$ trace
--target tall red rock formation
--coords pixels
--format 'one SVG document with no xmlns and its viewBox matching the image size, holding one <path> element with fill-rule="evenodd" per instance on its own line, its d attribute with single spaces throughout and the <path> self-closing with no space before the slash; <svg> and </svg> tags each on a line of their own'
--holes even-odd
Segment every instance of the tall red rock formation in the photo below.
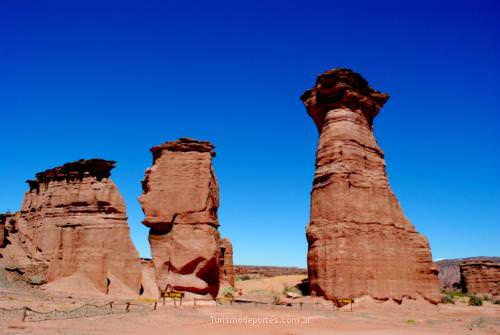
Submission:
<svg viewBox="0 0 500 335">
<path fill-rule="evenodd" d="M 139 199 L 145 214 L 144 224 L 150 228 L 149 239 L 157 282 L 160 290 L 173 289 L 199 295 L 217 296 L 219 286 L 219 240 L 217 212 L 219 202 L 217 181 L 212 166 L 212 159 L 215 155 L 214 146 L 208 142 L 185 139 L 180 139 L 151 148 L 153 159 L 153 166 L 147 170 L 143 182 L 143 194 Z"/>
<path fill-rule="evenodd" d="M 29 180 L 30 189 L 25 195 L 21 210 L 11 219 L 13 227 L 8 237 L 9 243 L 3 252 L 11 265 L 20 267 L 22 273 L 27 265 L 38 268 L 46 266 L 46 271 L 39 271 L 38 276 L 43 276 L 43 282 L 47 281 L 52 288 L 70 291 L 83 291 L 116 294 L 138 294 L 140 290 L 141 270 L 138 254 L 130 238 L 124 201 L 113 182 L 108 178 L 115 162 L 97 159 L 72 162 L 37 174 L 35 180 Z"/>
<path fill-rule="evenodd" d="M 223 238 L 219 240 L 220 254 L 220 271 L 219 276 L 221 285 L 228 285 L 234 287 L 235 285 L 234 269 L 233 264 L 233 247 L 231 241 L 227 238 Z"/>
<path fill-rule="evenodd" d="M 437 271 L 432 261 L 429 244 L 426 238 L 418 233 L 404 215 L 396 198 L 390 188 L 385 168 L 384 154 L 377 144 L 372 131 L 373 120 L 390 96 L 371 89 L 364 77 L 348 69 L 334 69 L 319 76 L 315 86 L 301 97 L 320 134 L 316 157 L 316 169 L 311 196 L 311 218 L 307 228 L 308 250 L 308 269 L 311 293 L 329 299 L 353 297 L 368 295 L 378 299 L 392 299 L 399 301 L 404 297 L 414 297 L 420 295 L 432 302 L 439 302 Z"/>
<path fill-rule="evenodd" d="M 460 267 L 461 283 L 464 290 L 469 293 L 482 294 L 489 294 L 495 297 L 500 297 L 500 261 L 496 260 L 471 260 L 460 263 Z"/>
</svg>

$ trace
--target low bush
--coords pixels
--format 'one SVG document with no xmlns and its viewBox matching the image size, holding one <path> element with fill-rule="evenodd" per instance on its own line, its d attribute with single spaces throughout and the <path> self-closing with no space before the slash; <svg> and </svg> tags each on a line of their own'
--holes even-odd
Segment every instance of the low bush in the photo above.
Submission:
<svg viewBox="0 0 500 335">
<path fill-rule="evenodd" d="M 491 301 L 492 299 L 493 298 L 489 295 L 483 295 L 482 298 L 483 301 Z"/>
<path fill-rule="evenodd" d="M 228 286 L 223 289 L 221 293 L 222 296 L 228 298 L 233 298 L 235 293 L 235 288 L 231 286 Z"/>
<path fill-rule="evenodd" d="M 449 296 L 454 299 L 461 298 L 466 296 L 467 295 L 462 292 L 463 291 L 457 290 L 447 289 L 449 290 L 444 290 L 441 292 L 445 295 Z"/>
<path fill-rule="evenodd" d="M 441 303 L 446 304 L 455 304 L 455 302 L 452 296 L 448 295 L 444 295 L 441 300 Z"/>
<path fill-rule="evenodd" d="M 481 306 L 483 302 L 482 299 L 474 294 L 470 296 L 469 299 L 468 305 L 473 306 Z"/>
<path fill-rule="evenodd" d="M 244 281 L 249 280 L 252 278 L 248 275 L 241 275 L 243 276 L 238 276 L 237 279 L 237 281 Z"/>
</svg>

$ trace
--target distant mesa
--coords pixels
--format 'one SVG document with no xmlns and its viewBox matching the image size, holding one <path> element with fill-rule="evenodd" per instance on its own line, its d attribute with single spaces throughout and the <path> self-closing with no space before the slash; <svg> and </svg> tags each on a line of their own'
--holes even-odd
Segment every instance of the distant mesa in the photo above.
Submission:
<svg viewBox="0 0 500 335">
<path fill-rule="evenodd" d="M 350 70 L 341 68 L 328 71 L 318 77 L 315 86 L 301 97 L 320 134 L 316 155 L 316 169 L 311 196 L 311 209 L 310 222 L 307 228 L 308 252 L 308 269 L 311 293 L 332 300 L 340 298 L 354 298 L 364 295 L 383 300 L 391 299 L 400 303 L 404 297 L 414 298 L 420 296 L 436 304 L 440 299 L 437 271 L 432 261 L 429 244 L 426 238 L 418 233 L 403 214 L 399 204 L 388 183 L 383 152 L 378 146 L 372 131 L 373 120 L 390 96 L 373 89 L 361 75 Z"/>
</svg>

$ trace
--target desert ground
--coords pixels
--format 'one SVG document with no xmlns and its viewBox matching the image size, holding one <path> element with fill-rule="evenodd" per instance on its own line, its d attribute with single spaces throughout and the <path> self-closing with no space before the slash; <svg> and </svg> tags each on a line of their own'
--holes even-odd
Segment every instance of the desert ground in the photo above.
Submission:
<svg viewBox="0 0 500 335">
<path fill-rule="evenodd" d="M 160 302 L 157 310 L 153 312 L 154 301 L 146 299 L 128 300 L 133 304 L 127 314 L 123 310 L 125 301 L 117 302 L 114 308 L 117 313 L 78 318 L 38 321 L 30 320 L 31 313 L 25 322 L 21 322 L 22 312 L 10 313 L 0 311 L 0 334 L 83 334 L 277 334 L 289 335 L 296 334 L 475 334 L 500 334 L 500 306 L 485 302 L 482 307 L 468 306 L 465 301 L 458 301 L 454 304 L 446 304 L 432 305 L 423 300 L 405 300 L 399 305 L 391 301 L 380 303 L 366 297 L 357 299 L 350 310 L 350 305 L 334 311 L 330 303 L 308 297 L 292 299 L 286 297 L 286 293 L 303 279 L 303 275 L 293 275 L 237 281 L 236 299 L 256 301 L 251 303 L 236 302 L 231 305 L 227 302 L 217 306 L 200 303 L 195 307 L 187 301 L 181 306 L 174 307 L 171 302 L 164 305 Z M 55 308 L 62 311 L 75 309 L 83 304 L 92 304 L 101 305 L 107 302 L 104 297 L 72 296 L 51 293 L 40 290 L 28 290 L 11 287 L 0 290 L 0 308 L 6 309 L 27 306 L 39 311 L 48 311 Z M 271 299 L 279 299 L 281 304 L 277 305 L 260 303 Z M 302 310 L 298 302 L 303 302 Z"/>
</svg>

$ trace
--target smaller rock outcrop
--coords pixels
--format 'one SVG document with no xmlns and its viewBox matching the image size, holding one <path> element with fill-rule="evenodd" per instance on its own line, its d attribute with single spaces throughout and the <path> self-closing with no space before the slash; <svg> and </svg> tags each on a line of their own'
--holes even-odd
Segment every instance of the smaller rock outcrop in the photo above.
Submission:
<svg viewBox="0 0 500 335">
<path fill-rule="evenodd" d="M 185 292 L 189 294 L 215 297 L 219 289 L 219 239 L 217 211 L 219 205 L 218 186 L 211 160 L 215 155 L 214 146 L 208 142 L 182 138 L 176 141 L 164 143 L 151 149 L 153 156 L 153 166 L 146 171 L 142 184 L 143 192 L 139 199 L 145 215 L 144 224 L 150 228 L 149 239 L 157 283 L 160 290 L 172 289 Z"/>
<path fill-rule="evenodd" d="M 500 261 L 490 260 L 473 260 L 469 261 L 466 261 L 460 264 L 460 273 L 462 286 L 467 293 L 484 294 L 488 294 L 496 297 L 500 297 Z"/>
<path fill-rule="evenodd" d="M 228 285 L 234 287 L 235 285 L 234 269 L 233 264 L 233 247 L 231 241 L 227 238 L 223 238 L 219 241 L 220 253 L 220 273 L 219 275 L 221 286 L 226 286 Z"/>
<path fill-rule="evenodd" d="M 462 258 L 452 259 L 443 259 L 435 262 L 438 268 L 440 285 L 441 289 L 461 290 L 466 292 L 466 289 L 462 280 L 460 270 L 460 265 L 464 263 L 476 263 L 487 262 L 500 263 L 500 257 L 477 256 L 475 257 Z"/>
<path fill-rule="evenodd" d="M 47 283 L 47 288 L 56 290 L 121 295 L 139 295 L 141 280 L 141 269 L 138 254 L 130 238 L 124 201 L 115 185 L 109 177 L 116 162 L 99 159 L 91 159 L 72 162 L 36 174 L 36 179 L 28 180 L 29 190 L 25 195 L 21 210 L 7 218 L 6 241 L 4 248 L 0 250 L 2 261 L 8 269 L 14 269 L 23 275 L 28 282 L 40 284 Z"/>
</svg>

